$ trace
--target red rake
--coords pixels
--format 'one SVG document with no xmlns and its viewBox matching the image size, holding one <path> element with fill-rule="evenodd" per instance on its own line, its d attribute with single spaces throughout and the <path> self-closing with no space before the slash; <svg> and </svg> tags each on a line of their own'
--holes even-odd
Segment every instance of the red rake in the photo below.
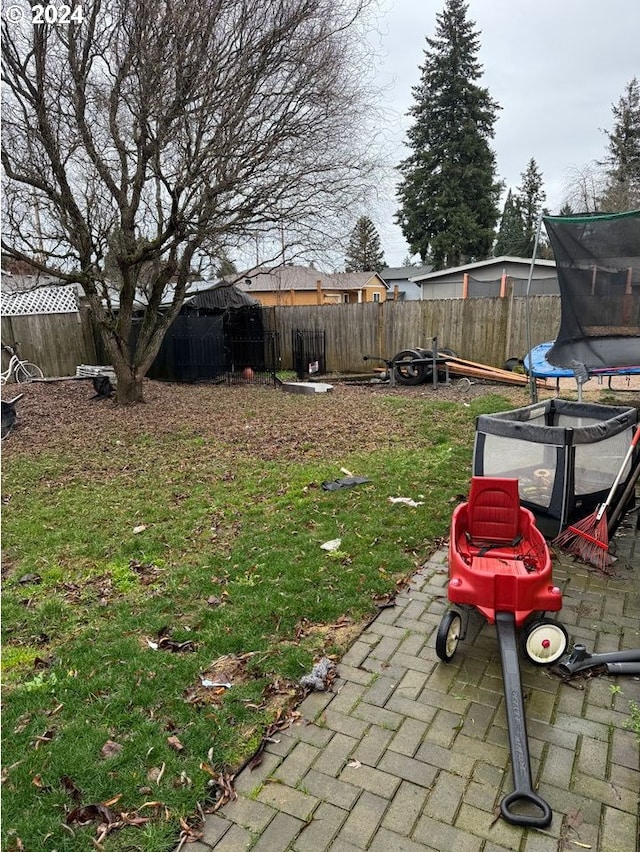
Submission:
<svg viewBox="0 0 640 852">
<path fill-rule="evenodd" d="M 603 571 L 613 564 L 614 560 L 609 551 L 609 543 L 608 524 L 606 511 L 622 478 L 624 470 L 633 453 L 635 447 L 640 440 L 640 428 L 637 428 L 619 471 L 604 503 L 591 514 L 582 520 L 568 527 L 554 539 L 552 543 L 579 557 L 584 561 Z"/>
</svg>

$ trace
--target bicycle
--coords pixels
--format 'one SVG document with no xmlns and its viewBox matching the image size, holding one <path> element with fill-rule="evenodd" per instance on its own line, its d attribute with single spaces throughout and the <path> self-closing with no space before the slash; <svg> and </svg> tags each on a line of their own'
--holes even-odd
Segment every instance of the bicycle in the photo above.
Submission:
<svg viewBox="0 0 640 852">
<path fill-rule="evenodd" d="M 11 356 L 7 369 L 0 373 L 0 385 L 6 385 L 12 378 L 18 383 L 27 383 L 35 380 L 44 378 L 43 372 L 39 366 L 31 362 L 22 359 L 18 356 L 17 349 L 18 344 L 14 343 L 13 347 L 3 344 L 1 348 Z"/>
</svg>

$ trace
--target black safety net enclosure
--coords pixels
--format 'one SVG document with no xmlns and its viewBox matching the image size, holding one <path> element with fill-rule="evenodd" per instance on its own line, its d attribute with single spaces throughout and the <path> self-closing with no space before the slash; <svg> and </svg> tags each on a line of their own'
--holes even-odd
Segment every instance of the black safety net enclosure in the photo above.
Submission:
<svg viewBox="0 0 640 852">
<path fill-rule="evenodd" d="M 561 323 L 555 342 L 546 359 L 554 366 L 574 368 L 577 362 L 589 369 L 640 366 L 640 210 L 625 213 L 542 217 L 554 252 L 561 299 Z"/>
</svg>

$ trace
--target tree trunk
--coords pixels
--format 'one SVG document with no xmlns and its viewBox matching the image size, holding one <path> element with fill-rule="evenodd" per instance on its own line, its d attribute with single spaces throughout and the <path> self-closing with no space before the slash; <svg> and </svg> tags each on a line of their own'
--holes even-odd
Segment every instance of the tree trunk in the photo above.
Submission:
<svg viewBox="0 0 640 852">
<path fill-rule="evenodd" d="M 125 363 L 114 364 L 117 381 L 115 400 L 118 405 L 129 405 L 144 402 L 143 389 L 143 376 L 138 374 Z"/>
</svg>

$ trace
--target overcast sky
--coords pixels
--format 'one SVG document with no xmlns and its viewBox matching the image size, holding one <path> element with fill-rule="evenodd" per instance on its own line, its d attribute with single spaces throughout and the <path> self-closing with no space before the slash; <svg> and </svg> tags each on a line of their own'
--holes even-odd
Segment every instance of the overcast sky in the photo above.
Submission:
<svg viewBox="0 0 640 852">
<path fill-rule="evenodd" d="M 564 190 L 572 167 L 581 167 L 605 156 L 607 140 L 601 129 L 613 129 L 612 105 L 617 103 L 633 76 L 640 78 L 640 0 L 469 0 L 469 16 L 480 33 L 479 60 L 485 70 L 479 84 L 488 88 L 493 98 L 501 105 L 492 146 L 496 154 L 498 177 L 513 189 L 521 183 L 521 174 L 533 156 L 543 176 L 546 206 L 555 214 L 564 200 Z M 413 102 L 411 88 L 419 82 L 427 36 L 434 36 L 437 14 L 443 10 L 446 0 L 381 0 L 381 10 L 372 43 L 379 60 L 377 83 L 383 87 L 385 118 L 391 149 L 389 166 L 394 166 L 410 153 L 403 145 L 410 122 L 406 114 Z M 398 206 L 393 187 L 398 178 L 390 172 L 387 190 L 380 193 L 379 209 L 373 213 L 388 266 L 401 266 L 409 248 L 393 219 Z"/>
</svg>

